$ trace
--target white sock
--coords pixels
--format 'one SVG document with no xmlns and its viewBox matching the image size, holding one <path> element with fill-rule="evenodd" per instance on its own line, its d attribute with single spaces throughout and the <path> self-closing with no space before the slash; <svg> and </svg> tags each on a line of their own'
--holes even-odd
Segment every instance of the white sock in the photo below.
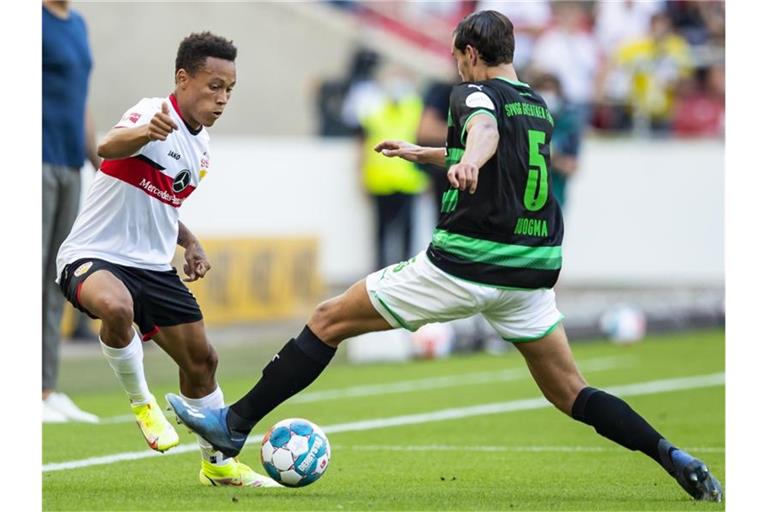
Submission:
<svg viewBox="0 0 768 512">
<path fill-rule="evenodd" d="M 109 347 L 100 339 L 102 351 L 122 386 L 128 395 L 132 404 L 139 404 L 148 403 L 152 397 L 145 379 L 143 365 L 143 351 L 142 342 L 134 329 L 134 336 L 129 345 L 123 348 L 117 348 Z"/>
<path fill-rule="evenodd" d="M 188 398 L 182 394 L 182 397 L 192 406 L 200 408 L 219 409 L 225 406 L 222 389 L 217 385 L 216 389 L 208 395 L 200 398 Z M 231 459 L 224 456 L 222 452 L 214 449 L 213 446 L 200 436 L 198 436 L 199 445 L 203 459 L 215 465 L 226 465 Z"/>
</svg>

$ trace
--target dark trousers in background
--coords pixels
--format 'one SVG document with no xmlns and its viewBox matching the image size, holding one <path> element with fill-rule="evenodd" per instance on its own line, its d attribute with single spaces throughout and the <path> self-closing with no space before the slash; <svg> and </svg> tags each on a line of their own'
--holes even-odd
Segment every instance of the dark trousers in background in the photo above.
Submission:
<svg viewBox="0 0 768 512">
<path fill-rule="evenodd" d="M 396 193 L 389 195 L 373 196 L 376 204 L 377 244 L 376 251 L 376 268 L 380 269 L 392 264 L 406 260 L 413 256 L 411 247 L 412 233 L 414 195 Z"/>
</svg>

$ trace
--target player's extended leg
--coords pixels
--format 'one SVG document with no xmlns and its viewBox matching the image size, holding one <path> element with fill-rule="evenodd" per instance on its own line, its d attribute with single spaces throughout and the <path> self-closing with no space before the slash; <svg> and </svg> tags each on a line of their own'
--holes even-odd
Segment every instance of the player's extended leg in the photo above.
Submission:
<svg viewBox="0 0 768 512">
<path fill-rule="evenodd" d="M 702 462 L 671 444 L 625 402 L 619 398 L 600 390 L 588 386 L 577 368 L 562 325 L 558 325 L 549 335 L 535 341 L 515 344 L 525 358 L 531 373 L 545 397 L 560 410 L 577 420 L 592 426 L 601 435 L 631 450 L 641 451 L 656 461 L 673 476 L 686 491 L 697 500 L 721 501 L 722 491 L 719 483 Z"/>
<path fill-rule="evenodd" d="M 259 420 L 280 404 L 312 383 L 326 367 L 336 352 L 336 347 L 345 339 L 364 333 L 392 329 L 390 325 L 371 304 L 365 280 L 361 280 L 341 295 L 320 304 L 313 313 L 307 325 L 299 335 L 288 342 L 263 370 L 262 377 L 246 395 L 229 407 L 215 411 L 189 410 L 180 398 L 170 394 L 165 396 L 179 417 L 188 426 L 203 436 L 226 455 L 234 456 L 241 450 L 249 433 Z"/>
<path fill-rule="evenodd" d="M 345 339 L 369 332 L 392 329 L 390 325 L 371 305 L 364 280 L 360 280 L 341 295 L 317 305 L 304 330 L 296 338 L 289 341 L 264 369 L 260 380 L 253 389 L 230 407 L 229 426 L 235 431 L 247 435 L 256 423 L 274 408 L 312 383 L 326 367 L 336 352 L 336 347 Z"/>
<path fill-rule="evenodd" d="M 186 402 L 195 407 L 213 409 L 223 408 L 225 404 L 222 390 L 216 382 L 215 374 L 218 363 L 218 355 L 208 340 L 203 320 L 171 326 L 162 327 L 152 338 L 162 349 L 172 357 L 179 367 L 180 391 Z M 268 484 L 271 480 L 255 472 L 248 466 L 224 455 L 203 438 L 198 436 L 202 458 L 199 479 L 203 485 L 260 487 Z"/>
<path fill-rule="evenodd" d="M 364 279 L 354 284 L 342 294 L 326 301 L 316 307 L 308 322 L 307 326 L 316 336 L 317 340 L 335 349 L 343 340 L 366 333 L 393 329 L 391 325 L 381 316 L 371 303 Z"/>
<path fill-rule="evenodd" d="M 144 375 L 142 342 L 132 325 L 134 312 L 132 296 L 122 281 L 106 270 L 96 270 L 82 281 L 77 299 L 82 307 L 102 321 L 99 335 L 102 351 L 130 400 L 133 413 L 145 439 L 151 448 L 162 452 L 178 444 L 179 440 L 177 433 L 164 416 L 154 397 L 150 392 Z"/>
</svg>

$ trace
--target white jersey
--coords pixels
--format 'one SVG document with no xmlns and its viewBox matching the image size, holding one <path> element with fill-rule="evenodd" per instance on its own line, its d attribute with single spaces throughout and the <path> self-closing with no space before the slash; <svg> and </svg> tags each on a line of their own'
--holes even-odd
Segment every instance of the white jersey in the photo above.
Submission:
<svg viewBox="0 0 768 512">
<path fill-rule="evenodd" d="M 194 133 L 183 121 L 175 98 L 172 94 L 167 98 L 144 98 L 125 113 L 116 127 L 132 127 L 148 124 L 154 114 L 161 111 L 163 102 L 169 102 L 170 115 L 178 127 L 163 141 L 152 141 L 128 158 L 113 160 L 104 160 L 89 189 L 83 206 L 68 237 L 60 247 L 57 258 L 57 276 L 61 275 L 64 266 L 80 258 L 96 258 L 122 265 L 157 271 L 170 270 L 178 235 L 179 208 L 187 197 L 195 190 L 208 170 L 209 162 L 208 144 L 209 136 L 204 127 Z"/>
</svg>

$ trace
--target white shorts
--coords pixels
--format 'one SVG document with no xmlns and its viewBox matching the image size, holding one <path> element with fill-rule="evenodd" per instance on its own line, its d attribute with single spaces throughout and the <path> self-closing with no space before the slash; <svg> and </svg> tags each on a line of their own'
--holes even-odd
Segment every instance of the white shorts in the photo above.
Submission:
<svg viewBox="0 0 768 512">
<path fill-rule="evenodd" d="M 394 329 L 400 327 L 413 331 L 428 323 L 450 321 L 481 313 L 504 340 L 512 342 L 534 341 L 552 332 L 564 316 L 556 308 L 555 293 L 550 289 L 510 289 L 475 283 L 447 274 L 429 261 L 427 254 L 423 251 L 408 261 L 392 265 L 367 276 L 366 287 L 373 306 Z"/>
</svg>

